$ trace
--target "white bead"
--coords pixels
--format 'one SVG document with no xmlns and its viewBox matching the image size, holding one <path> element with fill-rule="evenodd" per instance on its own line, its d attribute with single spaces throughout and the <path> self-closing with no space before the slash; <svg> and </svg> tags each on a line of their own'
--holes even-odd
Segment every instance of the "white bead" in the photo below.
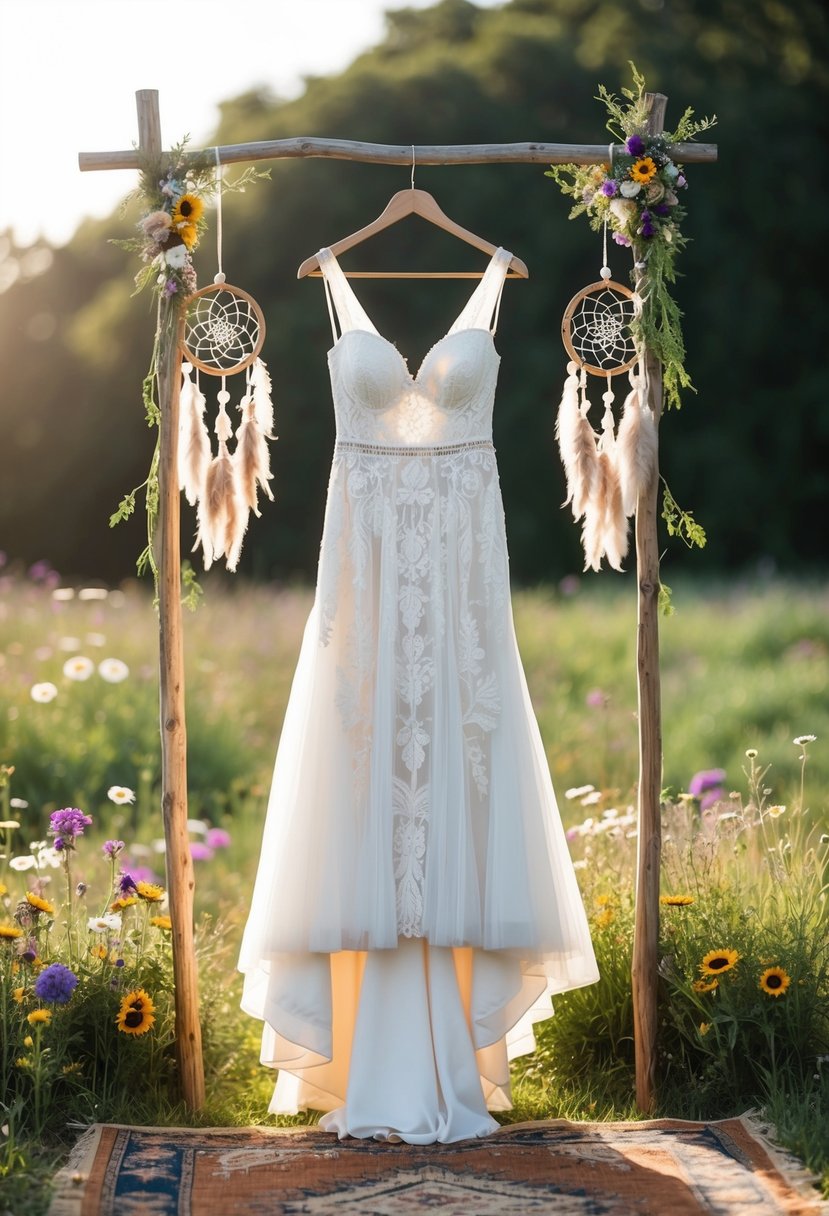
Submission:
<svg viewBox="0 0 829 1216">
<path fill-rule="evenodd" d="M 218 272 L 214 277 L 213 283 L 218 285 L 226 283 L 226 275 L 222 272 Z"/>
<path fill-rule="evenodd" d="M 600 275 L 602 280 L 606 281 L 610 279 L 612 275 L 611 269 L 607 266 L 603 266 L 600 271 Z"/>
<path fill-rule="evenodd" d="M 229 391 L 225 390 L 220 390 L 217 395 L 217 399 L 220 405 L 226 405 L 230 400 L 230 395 Z"/>
</svg>

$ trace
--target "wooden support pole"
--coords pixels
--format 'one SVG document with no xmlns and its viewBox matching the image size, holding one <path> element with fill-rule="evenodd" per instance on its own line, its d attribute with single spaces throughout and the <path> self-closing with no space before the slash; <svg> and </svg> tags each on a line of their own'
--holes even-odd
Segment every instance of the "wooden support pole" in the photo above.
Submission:
<svg viewBox="0 0 829 1216">
<path fill-rule="evenodd" d="M 658 620 L 659 560 L 657 525 L 659 473 L 657 459 L 649 485 L 641 491 L 636 508 L 636 543 L 638 598 L 637 660 L 639 736 L 638 832 L 636 899 L 632 973 L 634 1019 L 636 1103 L 643 1112 L 652 1113 L 656 1099 L 655 1084 L 657 1033 L 657 1005 L 661 819 L 662 746 Z M 651 352 L 645 351 L 649 406 L 657 428 L 662 410 L 663 385 L 661 365 Z M 648 131 L 654 135 L 663 132 L 667 98 L 660 94 L 645 94 L 649 104 Z M 637 270 L 637 292 L 646 292 L 647 267 Z"/>
<path fill-rule="evenodd" d="M 589 164 L 608 161 L 609 145 L 575 145 L 534 142 L 502 144 L 452 145 L 397 145 L 389 145 L 314 137 L 294 137 L 284 139 L 205 148 L 190 154 L 195 162 L 214 164 L 217 152 L 222 164 L 311 157 L 411 166 L 413 151 L 417 165 L 490 163 Z M 108 152 L 78 153 L 80 171 L 123 169 L 137 169 L 140 164 L 138 153 L 134 149 Z M 672 156 L 678 163 L 709 163 L 717 160 L 717 145 L 691 142 L 673 145 Z"/>
<path fill-rule="evenodd" d="M 177 297 L 161 302 L 159 316 L 161 339 L 158 368 L 160 418 L 159 459 L 159 616 L 160 716 L 162 760 L 162 808 L 166 847 L 166 870 L 172 933 L 176 1023 L 176 1048 L 182 1096 L 189 1108 L 196 1110 L 204 1104 L 205 1092 L 193 918 L 195 879 L 188 833 L 186 739 L 180 557 L 180 495 L 178 475 L 178 447 L 181 346 L 185 319 Z M 157 91 L 145 90 L 136 94 L 141 154 L 156 156 L 162 152 Z"/>
</svg>

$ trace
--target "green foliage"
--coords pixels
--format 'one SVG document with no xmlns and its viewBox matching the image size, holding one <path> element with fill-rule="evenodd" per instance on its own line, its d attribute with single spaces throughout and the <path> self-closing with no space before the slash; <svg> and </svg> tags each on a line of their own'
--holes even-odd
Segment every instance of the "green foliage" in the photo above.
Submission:
<svg viewBox="0 0 829 1216">
<path fill-rule="evenodd" d="M 667 484 L 663 478 L 663 498 L 662 517 L 666 524 L 667 531 L 670 536 L 678 536 L 689 548 L 695 545 L 701 548 L 705 547 L 707 540 L 705 530 L 694 518 L 692 513 L 682 510 L 676 502 Z"/>
</svg>

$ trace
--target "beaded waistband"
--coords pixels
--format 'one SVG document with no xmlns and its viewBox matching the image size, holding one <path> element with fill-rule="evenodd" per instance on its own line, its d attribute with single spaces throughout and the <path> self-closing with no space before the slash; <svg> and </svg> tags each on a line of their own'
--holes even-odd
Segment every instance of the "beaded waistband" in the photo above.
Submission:
<svg viewBox="0 0 829 1216">
<path fill-rule="evenodd" d="M 335 441 L 334 454 L 353 452 L 363 454 L 373 454 L 387 456 L 438 456 L 451 455 L 468 450 L 486 450 L 494 452 L 492 440 L 479 439 L 451 444 L 437 445 L 384 445 L 345 440 Z"/>
</svg>

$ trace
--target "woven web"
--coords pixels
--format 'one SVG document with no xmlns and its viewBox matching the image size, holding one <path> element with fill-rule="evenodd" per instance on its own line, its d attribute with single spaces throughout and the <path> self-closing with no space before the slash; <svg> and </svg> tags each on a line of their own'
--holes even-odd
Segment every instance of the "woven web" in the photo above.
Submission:
<svg viewBox="0 0 829 1216">
<path fill-rule="evenodd" d="M 630 330 L 630 323 L 634 316 L 634 302 L 632 298 L 618 294 L 613 289 L 605 288 L 598 292 L 585 295 L 574 310 L 570 322 L 570 339 L 580 361 L 604 371 L 610 371 L 631 361 L 636 356 L 636 350 Z"/>
<path fill-rule="evenodd" d="M 250 300 L 221 288 L 216 292 L 197 297 L 188 309 L 185 324 L 185 346 L 203 364 L 220 372 L 227 372 L 250 357 L 256 349 L 260 333 L 260 324 Z"/>
</svg>

